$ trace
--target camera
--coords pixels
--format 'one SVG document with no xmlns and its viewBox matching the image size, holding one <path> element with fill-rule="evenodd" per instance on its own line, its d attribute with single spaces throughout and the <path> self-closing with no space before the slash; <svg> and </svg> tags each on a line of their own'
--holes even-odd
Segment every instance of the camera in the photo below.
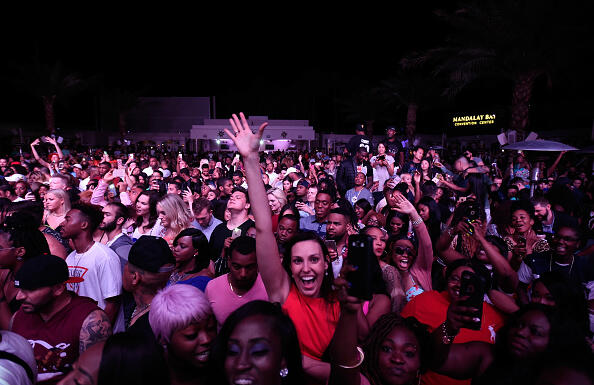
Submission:
<svg viewBox="0 0 594 385">
<path fill-rule="evenodd" d="M 480 208 L 477 202 L 475 201 L 466 201 L 469 202 L 469 203 L 465 209 L 464 213 L 464 217 L 465 217 L 470 221 L 475 221 L 479 219 L 479 214 Z"/>
<path fill-rule="evenodd" d="M 376 158 L 378 160 L 383 160 L 381 161 L 385 160 L 385 155 L 381 155 Z"/>
</svg>

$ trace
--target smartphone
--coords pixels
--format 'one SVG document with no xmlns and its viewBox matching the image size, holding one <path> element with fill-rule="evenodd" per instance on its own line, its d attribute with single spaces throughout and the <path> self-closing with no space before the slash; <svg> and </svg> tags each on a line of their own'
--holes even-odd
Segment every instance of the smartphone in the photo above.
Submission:
<svg viewBox="0 0 594 385">
<path fill-rule="evenodd" d="M 516 244 L 517 248 L 525 248 L 526 246 L 526 238 L 523 236 L 518 236 L 516 239 Z"/>
<path fill-rule="evenodd" d="M 234 158 L 235 163 L 236 162 L 239 161 L 240 155 L 238 154 L 236 154 Z"/>
<path fill-rule="evenodd" d="M 183 159 L 183 155 L 180 151 L 178 154 L 178 158 L 181 159 Z"/>
<path fill-rule="evenodd" d="M 357 270 L 350 272 L 345 276 L 350 285 L 348 291 L 349 295 L 356 297 L 363 300 L 372 300 L 374 273 L 379 267 L 377 259 L 373 253 L 372 238 L 364 234 L 355 234 L 348 237 L 348 245 L 347 262 Z"/>
<path fill-rule="evenodd" d="M 64 166 L 64 163 L 63 162 L 59 162 L 58 165 L 58 166 L 61 170 Z"/>
<path fill-rule="evenodd" d="M 134 153 L 129 153 L 131 154 L 128 154 L 129 159 L 134 159 Z"/>
<path fill-rule="evenodd" d="M 486 286 L 484 280 L 476 274 L 469 271 L 464 271 L 462 274 L 460 284 L 460 296 L 465 299 L 461 301 L 461 305 L 475 308 L 479 310 L 475 317 L 480 320 L 477 322 L 471 322 L 466 324 L 466 328 L 474 330 L 480 330 L 482 321 L 482 313 L 484 297 L 486 290 Z"/>
<path fill-rule="evenodd" d="M 234 229 L 233 229 L 232 233 L 231 238 L 234 239 L 238 238 L 242 233 L 241 229 L 238 227 Z"/>
<path fill-rule="evenodd" d="M 337 250 L 337 245 L 335 240 L 324 240 L 324 242 L 328 250 L 338 251 Z"/>
<path fill-rule="evenodd" d="M 123 178 L 125 175 L 125 169 L 118 168 L 113 170 L 113 176 L 116 177 Z"/>
</svg>

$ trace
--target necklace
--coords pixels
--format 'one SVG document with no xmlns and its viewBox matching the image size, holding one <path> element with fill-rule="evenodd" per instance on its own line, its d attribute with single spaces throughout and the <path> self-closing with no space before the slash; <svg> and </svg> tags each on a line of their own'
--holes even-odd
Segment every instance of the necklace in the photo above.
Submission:
<svg viewBox="0 0 594 385">
<path fill-rule="evenodd" d="M 357 194 L 357 195 L 352 197 L 352 202 L 355 203 L 358 201 L 359 196 L 363 190 L 363 187 Z"/>
<path fill-rule="evenodd" d="M 140 306 L 136 306 L 133 312 L 131 317 L 131 321 L 138 317 L 142 314 L 146 312 L 150 307 L 151 303 Z"/>
<path fill-rule="evenodd" d="M 188 276 L 188 273 L 179 272 L 176 272 L 172 273 L 169 280 L 169 284 L 174 284 Z"/>
<path fill-rule="evenodd" d="M 242 296 L 244 295 L 241 295 L 237 294 L 233 288 L 233 287 L 230 280 L 228 280 L 231 291 L 240 298 L 244 297 Z"/>
<path fill-rule="evenodd" d="M 573 266 L 575 258 L 576 257 L 572 255 L 572 259 L 570 265 L 568 276 L 570 277 Z M 552 271 L 552 267 L 553 257 L 551 254 L 550 263 L 549 271 Z"/>
</svg>

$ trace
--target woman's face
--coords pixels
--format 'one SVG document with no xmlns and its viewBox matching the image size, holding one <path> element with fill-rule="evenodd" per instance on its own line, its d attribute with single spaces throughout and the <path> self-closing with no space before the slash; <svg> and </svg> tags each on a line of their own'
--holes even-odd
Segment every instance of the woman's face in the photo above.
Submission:
<svg viewBox="0 0 594 385">
<path fill-rule="evenodd" d="M 438 188 L 436 191 L 435 196 L 435 198 L 434 198 L 436 202 L 440 202 L 439 201 L 443 196 L 444 192 L 442 188 Z"/>
<path fill-rule="evenodd" d="M 48 189 L 45 185 L 41 185 L 39 188 L 38 192 L 40 199 L 44 200 L 46 194 L 48 190 Z"/>
<path fill-rule="evenodd" d="M 27 187 L 26 183 L 22 182 L 17 182 L 14 187 L 15 193 L 18 197 L 24 198 L 27 192 Z"/>
<path fill-rule="evenodd" d="M 307 240 L 296 243 L 291 250 L 291 267 L 292 277 L 299 291 L 305 295 L 311 297 L 319 297 L 321 288 L 325 273 L 328 268 L 328 264 L 320 244 L 314 240 Z"/>
<path fill-rule="evenodd" d="M 156 209 L 157 207 L 158 219 L 160 219 L 161 224 L 164 228 L 168 228 L 172 225 L 171 224 L 167 215 L 162 205 L 161 204 L 157 204 Z"/>
<path fill-rule="evenodd" d="M 176 266 L 184 265 L 193 258 L 199 251 L 193 247 L 192 240 L 192 236 L 184 236 L 179 238 L 173 248 L 173 255 L 176 261 Z"/>
<path fill-rule="evenodd" d="M 372 238 L 373 244 L 373 249 L 374 255 L 380 259 L 384 254 L 386 246 L 386 235 L 378 228 L 371 228 L 365 233 Z"/>
<path fill-rule="evenodd" d="M 421 363 L 419 342 L 413 332 L 403 326 L 396 326 L 385 339 L 382 343 L 378 356 L 378 360 L 379 374 L 383 384 L 398 385 L 415 383 L 415 380 L 419 373 Z"/>
<path fill-rule="evenodd" d="M 185 328 L 177 330 L 172 334 L 171 339 L 168 345 L 168 355 L 174 357 L 178 360 L 194 368 L 205 368 L 208 366 L 211 344 L 216 335 L 217 330 L 215 317 L 211 315 L 204 320 L 197 322 L 191 324 Z"/>
<path fill-rule="evenodd" d="M 420 165 L 422 170 L 425 171 L 427 171 L 429 169 L 430 165 L 428 161 L 426 160 L 422 160 Z"/>
<path fill-rule="evenodd" d="M 139 216 L 144 216 L 149 214 L 150 209 L 149 200 L 149 196 L 147 195 L 139 195 L 137 199 L 136 206 L 136 214 Z"/>
<path fill-rule="evenodd" d="M 466 266 L 460 266 L 453 271 L 447 279 L 447 291 L 451 300 L 452 301 L 456 301 L 460 296 L 460 284 L 462 275 L 465 270 L 469 272 L 474 273 L 473 268 Z"/>
<path fill-rule="evenodd" d="M 49 211 L 51 212 L 56 211 L 63 205 L 63 199 L 59 197 L 52 193 L 46 193 L 44 199 L 44 208 Z"/>
<path fill-rule="evenodd" d="M 512 213 L 512 226 L 520 233 L 527 233 L 534 223 L 534 220 L 530 216 L 525 210 L 517 210 Z"/>
<path fill-rule="evenodd" d="M 386 150 L 385 146 L 383 146 L 385 145 L 381 143 L 379 144 L 378 145 L 378 154 L 381 155 L 385 154 Z"/>
<path fill-rule="evenodd" d="M 416 251 L 410 241 L 406 239 L 397 240 L 392 247 L 391 256 L 392 265 L 396 267 L 399 271 L 408 271 L 414 262 L 416 255 Z"/>
<path fill-rule="evenodd" d="M 212 177 L 215 179 L 217 179 L 221 177 L 220 172 L 218 168 L 215 168 L 212 173 Z"/>
<path fill-rule="evenodd" d="M 363 209 L 357 205 L 355 205 L 354 208 L 354 210 L 358 219 L 360 220 L 364 217 L 365 213 Z"/>
<path fill-rule="evenodd" d="M 532 310 L 523 314 L 509 329 L 508 342 L 508 347 L 512 356 L 516 358 L 528 358 L 544 351 L 548 347 L 551 326 L 545 314 L 538 310 Z"/>
<path fill-rule="evenodd" d="M 257 385 L 280 384 L 281 379 L 279 372 L 287 365 L 283 355 L 283 348 L 281 339 L 274 331 L 271 319 L 263 315 L 253 315 L 239 322 L 230 335 L 224 365 L 228 384 L 244 384 Z"/>
<path fill-rule="evenodd" d="M 542 281 L 539 281 L 534 284 L 531 294 L 531 303 L 538 303 L 553 307 L 557 305 L 553 296 L 547 288 Z"/>
<path fill-rule="evenodd" d="M 427 222 L 429 220 L 430 216 L 430 210 L 428 206 L 424 204 L 418 204 L 418 211 L 420 216 L 424 222 Z"/>
<path fill-rule="evenodd" d="M 207 196 L 207 200 L 211 201 L 216 199 L 216 193 L 212 190 L 208 192 L 206 198 Z"/>
<path fill-rule="evenodd" d="M 378 217 L 374 215 L 373 215 L 368 218 L 367 223 L 368 226 L 380 226 L 380 223 Z"/>
<path fill-rule="evenodd" d="M 272 214 L 278 213 L 281 208 L 281 205 L 277 198 L 272 194 L 268 194 L 268 202 L 272 212 L 274 213 Z"/>
<path fill-rule="evenodd" d="M 292 185 L 290 181 L 285 180 L 284 182 L 283 180 L 283 188 L 285 192 L 287 192 L 291 189 Z"/>
<path fill-rule="evenodd" d="M 391 219 L 390 224 L 390 228 L 392 232 L 392 235 L 395 235 L 400 234 L 403 228 L 404 224 L 403 220 L 400 218 L 396 216 Z"/>
<path fill-rule="evenodd" d="M 59 159 L 59 156 L 56 154 L 54 154 L 51 156 L 50 163 L 58 163 Z"/>
</svg>

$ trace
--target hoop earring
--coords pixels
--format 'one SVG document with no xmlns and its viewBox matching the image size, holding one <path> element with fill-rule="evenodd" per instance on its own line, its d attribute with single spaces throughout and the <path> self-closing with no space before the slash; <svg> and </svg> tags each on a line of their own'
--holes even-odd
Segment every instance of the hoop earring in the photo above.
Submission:
<svg viewBox="0 0 594 385">
<path fill-rule="evenodd" d="M 288 375 L 288 368 L 282 368 L 279 373 L 282 378 L 286 378 Z"/>
</svg>

